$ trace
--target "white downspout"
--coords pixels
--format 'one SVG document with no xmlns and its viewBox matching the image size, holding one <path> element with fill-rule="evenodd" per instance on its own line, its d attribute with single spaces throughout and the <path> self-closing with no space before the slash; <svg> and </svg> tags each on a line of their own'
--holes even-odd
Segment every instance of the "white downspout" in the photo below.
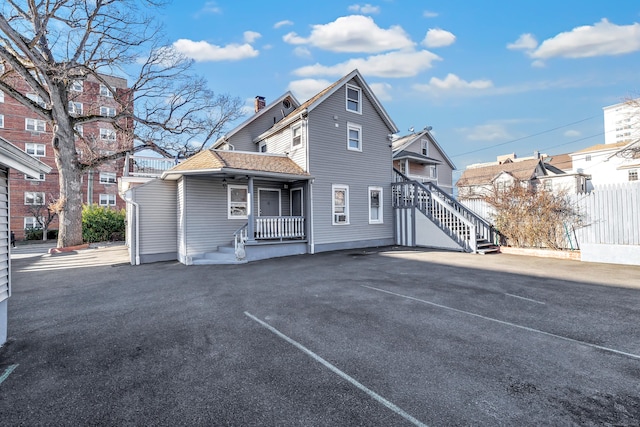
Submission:
<svg viewBox="0 0 640 427">
<path fill-rule="evenodd" d="M 135 242 L 133 250 L 134 251 L 135 265 L 140 265 L 139 242 L 139 204 L 133 201 L 130 197 L 130 191 L 126 191 L 125 194 L 124 200 L 128 203 L 133 205 L 135 209 Z"/>
</svg>

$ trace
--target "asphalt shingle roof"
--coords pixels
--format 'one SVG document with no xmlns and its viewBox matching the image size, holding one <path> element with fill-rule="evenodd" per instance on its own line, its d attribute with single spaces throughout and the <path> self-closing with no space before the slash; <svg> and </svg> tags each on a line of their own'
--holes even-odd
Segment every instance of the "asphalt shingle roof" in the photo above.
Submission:
<svg viewBox="0 0 640 427">
<path fill-rule="evenodd" d="M 539 159 L 530 159 L 521 161 L 502 163 L 504 164 L 492 165 L 483 167 L 471 168 L 466 169 L 456 184 L 458 186 L 466 186 L 483 185 L 491 183 L 493 179 L 503 172 L 509 173 L 519 181 L 527 181 L 532 177 L 540 161 Z"/>
</svg>

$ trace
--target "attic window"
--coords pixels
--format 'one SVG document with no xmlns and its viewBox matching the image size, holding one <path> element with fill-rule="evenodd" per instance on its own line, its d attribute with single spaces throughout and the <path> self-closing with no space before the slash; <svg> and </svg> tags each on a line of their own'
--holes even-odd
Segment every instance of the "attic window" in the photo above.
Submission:
<svg viewBox="0 0 640 427">
<path fill-rule="evenodd" d="M 284 99 L 286 100 L 283 100 L 282 104 L 284 108 L 285 109 L 289 109 L 291 106 L 291 104 L 289 100 L 288 99 Z"/>
<path fill-rule="evenodd" d="M 358 87 L 350 85 L 346 85 L 346 107 L 347 111 L 355 112 L 356 113 L 361 114 L 361 89 Z"/>
<path fill-rule="evenodd" d="M 423 139 L 421 142 L 421 147 L 422 153 L 424 156 L 428 156 L 428 141 L 427 139 Z"/>
</svg>

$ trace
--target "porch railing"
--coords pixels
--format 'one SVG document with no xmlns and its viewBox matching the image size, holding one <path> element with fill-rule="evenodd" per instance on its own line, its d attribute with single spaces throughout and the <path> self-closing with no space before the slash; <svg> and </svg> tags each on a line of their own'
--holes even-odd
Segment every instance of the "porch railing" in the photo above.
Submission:
<svg viewBox="0 0 640 427">
<path fill-rule="evenodd" d="M 158 177 L 165 171 L 172 168 L 176 165 L 176 159 L 168 158 L 151 157 L 130 155 L 125 158 L 124 176 L 141 177 Z"/>
<path fill-rule="evenodd" d="M 305 237 L 305 224 L 303 216 L 263 216 L 255 218 L 255 240 L 278 239 L 299 239 Z"/>
</svg>

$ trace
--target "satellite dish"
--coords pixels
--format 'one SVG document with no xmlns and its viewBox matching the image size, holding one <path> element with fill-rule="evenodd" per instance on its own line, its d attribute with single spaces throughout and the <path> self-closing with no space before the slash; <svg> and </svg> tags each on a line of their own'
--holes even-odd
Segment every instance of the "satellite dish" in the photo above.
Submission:
<svg viewBox="0 0 640 427">
<path fill-rule="evenodd" d="M 408 131 L 412 133 L 414 132 L 414 127 L 410 127 Z"/>
</svg>

